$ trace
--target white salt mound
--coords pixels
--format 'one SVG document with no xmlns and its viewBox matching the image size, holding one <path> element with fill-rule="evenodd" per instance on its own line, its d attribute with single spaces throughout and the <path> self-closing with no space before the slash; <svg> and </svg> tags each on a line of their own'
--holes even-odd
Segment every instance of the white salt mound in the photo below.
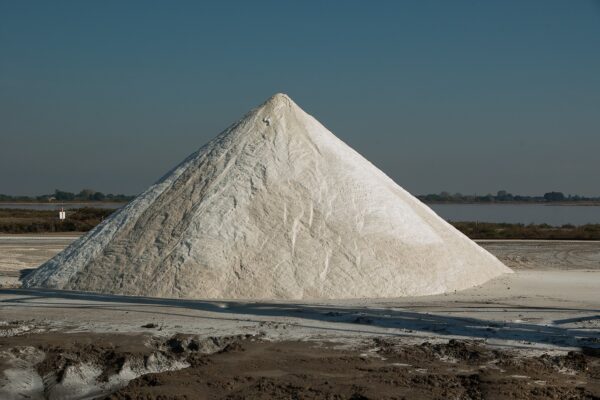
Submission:
<svg viewBox="0 0 600 400">
<path fill-rule="evenodd" d="M 426 295 L 464 289 L 511 271 L 497 259 L 451 226 L 340 140 L 283 94 L 277 94 L 196 152 L 130 203 L 25 278 L 23 286 L 78 290 L 105 293 L 178 298 L 283 299 L 388 297 Z"/>
</svg>

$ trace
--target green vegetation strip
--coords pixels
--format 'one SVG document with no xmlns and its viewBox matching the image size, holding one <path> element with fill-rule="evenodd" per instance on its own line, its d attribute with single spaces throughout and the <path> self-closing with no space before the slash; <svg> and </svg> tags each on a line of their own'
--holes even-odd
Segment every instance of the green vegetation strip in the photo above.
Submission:
<svg viewBox="0 0 600 400">
<path fill-rule="evenodd" d="M 546 224 L 531 224 L 527 225 L 521 224 L 497 223 L 465 222 L 450 222 L 453 226 L 472 239 L 519 239 L 542 240 L 600 240 L 600 224 L 589 224 L 578 226 L 571 225 L 553 226 Z"/>
<path fill-rule="evenodd" d="M 67 214 L 67 218 L 63 221 L 59 220 L 57 211 L 51 210 L 4 209 L 0 209 L 0 233 L 9 233 L 13 234 L 26 233 L 78 232 L 85 232 L 90 230 L 97 225 L 105 218 L 115 211 L 114 209 L 84 208 L 70 210 L 66 210 Z"/>
<path fill-rule="evenodd" d="M 58 220 L 58 211 L 52 210 L 0 209 L 0 233 L 18 234 L 23 233 L 81 232 L 87 232 L 116 210 L 111 209 L 85 208 L 67 210 L 67 218 L 63 221 Z M 559 240 L 600 240 L 600 224 L 590 224 L 579 226 L 570 225 L 554 226 L 543 224 L 519 224 L 497 223 L 467 222 L 449 222 L 456 228 L 472 239 L 536 239 Z"/>
</svg>

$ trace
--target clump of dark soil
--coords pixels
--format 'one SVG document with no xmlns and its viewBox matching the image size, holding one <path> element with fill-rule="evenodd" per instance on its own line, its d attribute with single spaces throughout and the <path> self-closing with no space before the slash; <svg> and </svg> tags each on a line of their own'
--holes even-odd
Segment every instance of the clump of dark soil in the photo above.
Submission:
<svg viewBox="0 0 600 400">
<path fill-rule="evenodd" d="M 373 341 L 377 348 L 377 353 L 385 357 L 392 356 L 401 357 L 404 361 L 418 363 L 424 360 L 432 361 L 435 360 L 445 360 L 451 362 L 480 363 L 495 357 L 494 353 L 483 346 L 481 342 L 470 340 L 459 340 L 451 339 L 447 343 L 439 344 L 441 343 L 433 344 L 429 342 L 425 342 L 419 345 L 411 346 L 402 345 L 396 341 L 378 338 Z"/>
<path fill-rule="evenodd" d="M 250 334 L 201 338 L 195 335 L 177 334 L 167 339 L 164 343 L 157 344 L 161 349 L 165 349 L 173 353 L 179 354 L 186 353 L 193 353 L 197 352 L 205 354 L 220 352 L 234 351 L 238 346 L 241 350 L 240 342 L 252 339 L 254 340 L 259 338 L 259 336 Z"/>
<path fill-rule="evenodd" d="M 220 352 L 220 353 L 224 353 L 237 352 L 244 351 L 244 349 L 240 342 L 232 342 L 234 343 L 227 344 Z"/>
<path fill-rule="evenodd" d="M 102 381 L 107 381 L 109 377 L 119 372 L 128 358 L 142 357 L 150 351 L 144 344 L 148 339 L 144 336 L 138 335 L 134 336 L 106 334 L 66 334 L 58 337 L 54 334 L 25 335 L 22 339 L 45 353 L 44 359 L 39 363 L 35 367 L 40 376 L 45 377 L 53 374 L 57 382 L 61 382 L 68 367 L 86 363 L 91 363 L 103 367 L 103 372 L 98 379 Z"/>
</svg>

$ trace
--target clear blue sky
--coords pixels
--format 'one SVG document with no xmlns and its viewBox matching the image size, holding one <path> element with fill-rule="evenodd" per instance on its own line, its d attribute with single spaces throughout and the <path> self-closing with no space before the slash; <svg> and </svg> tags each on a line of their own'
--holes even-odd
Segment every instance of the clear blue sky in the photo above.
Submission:
<svg viewBox="0 0 600 400">
<path fill-rule="evenodd" d="M 107 192 L 138 193 L 197 148 L 275 92 L 284 92 L 341 138 L 413 193 L 448 191 L 480 194 L 505 189 L 514 193 L 533 194 L 552 190 L 600 196 L 600 3 L 589 0 L 564 1 L 341 1 L 0 1 L 0 194 L 40 194 L 59 188 L 74 191 L 87 187 Z"/>
</svg>

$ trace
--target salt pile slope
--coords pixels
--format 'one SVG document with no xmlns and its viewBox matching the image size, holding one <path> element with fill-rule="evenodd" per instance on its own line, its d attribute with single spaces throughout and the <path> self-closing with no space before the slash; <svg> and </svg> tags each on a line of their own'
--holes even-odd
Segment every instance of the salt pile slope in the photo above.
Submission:
<svg viewBox="0 0 600 400">
<path fill-rule="evenodd" d="M 133 295 L 188 298 L 257 298 L 286 299 L 388 297 L 435 294 L 472 287 L 510 270 L 493 256 L 463 235 L 340 140 L 283 94 L 277 94 L 203 147 L 129 204 L 24 279 L 24 287 L 42 287 Z"/>
</svg>

